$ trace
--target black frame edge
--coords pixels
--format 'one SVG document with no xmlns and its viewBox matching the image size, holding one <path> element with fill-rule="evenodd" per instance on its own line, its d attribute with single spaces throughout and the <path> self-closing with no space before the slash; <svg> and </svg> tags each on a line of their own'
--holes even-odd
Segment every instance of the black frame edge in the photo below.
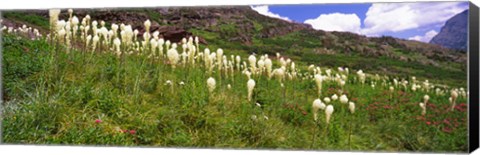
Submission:
<svg viewBox="0 0 480 155">
<path fill-rule="evenodd" d="M 469 25 L 468 30 L 468 50 L 469 64 L 468 68 L 469 72 L 469 89 L 468 87 L 469 95 L 469 130 L 469 140 L 468 138 L 469 144 L 469 151 L 470 153 L 476 150 L 479 146 L 479 85 L 479 43 L 480 45 L 479 38 L 479 9 L 474 3 L 470 2 L 469 7 L 469 17 L 468 21 Z"/>
</svg>

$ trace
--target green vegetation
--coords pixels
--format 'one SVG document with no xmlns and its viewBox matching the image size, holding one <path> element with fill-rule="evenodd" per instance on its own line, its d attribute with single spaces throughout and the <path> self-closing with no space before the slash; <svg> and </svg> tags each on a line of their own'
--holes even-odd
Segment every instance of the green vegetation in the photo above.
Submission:
<svg viewBox="0 0 480 155">
<path fill-rule="evenodd" d="M 32 41 L 7 35 L 3 38 L 5 79 L 5 95 L 3 123 L 3 139 L 4 143 L 47 144 L 145 146 L 184 147 L 250 148 L 308 149 L 323 150 L 346 150 L 423 151 L 455 151 L 466 152 L 468 145 L 465 99 L 460 97 L 458 108 L 453 112 L 447 112 L 449 105 L 447 96 L 428 93 L 431 97 L 426 117 L 419 116 L 421 111 L 418 105 L 425 93 L 397 90 L 391 99 L 387 88 L 380 86 L 373 88 L 350 80 L 343 89 L 350 99 L 357 104 L 356 112 L 351 115 L 346 106 L 336 101 L 331 102 L 335 107 L 330 126 L 325 125 L 325 114 L 320 111 L 318 126 L 313 120 L 311 104 L 317 95 L 314 81 L 295 79 L 285 82 L 285 90 L 277 80 L 269 80 L 264 76 L 252 76 L 256 82 L 253 102 L 247 102 L 247 77 L 238 72 L 233 75 L 235 80 L 215 73 L 211 75 L 218 81 L 215 91 L 210 95 L 206 89 L 206 80 L 208 76 L 201 64 L 195 67 L 178 67 L 174 69 L 160 61 L 149 61 L 144 55 L 131 55 L 126 57 L 125 65 L 120 66 L 118 58 L 110 53 L 85 53 L 75 50 L 68 54 L 42 40 Z M 347 65 L 354 64 L 355 58 L 347 59 L 347 56 L 330 57 L 326 56 L 318 57 L 304 55 L 302 60 L 330 63 L 326 60 L 336 60 Z M 331 96 L 342 88 L 334 82 L 324 82 L 322 96 Z M 350 124 L 352 129 L 351 143 L 348 142 Z M 375 63 L 382 65 L 386 60 L 381 60 Z M 356 75 L 350 74 L 348 79 L 353 79 Z M 167 79 L 172 81 L 172 85 L 166 84 Z M 57 49 L 59 54 L 57 59 L 54 54 Z M 261 107 L 255 106 L 255 102 L 261 103 Z M 231 84 L 232 89 L 227 89 L 227 84 Z M 315 143 L 311 137 L 315 135 Z"/>
<path fill-rule="evenodd" d="M 457 87 L 464 87 L 467 85 L 466 80 L 467 75 L 465 65 L 457 63 L 451 63 L 443 62 L 438 66 L 422 64 L 415 61 L 409 62 L 391 58 L 385 56 L 379 57 L 368 57 L 358 54 L 345 54 L 341 53 L 331 54 L 319 54 L 314 52 L 314 49 L 323 46 L 314 36 L 308 35 L 302 32 L 295 32 L 282 36 L 271 38 L 253 39 L 253 45 L 249 46 L 233 42 L 226 41 L 216 33 L 193 29 L 189 30 L 195 35 L 203 37 L 209 44 L 210 49 L 224 48 L 227 54 L 235 54 L 245 57 L 252 52 L 259 54 L 268 54 L 273 56 L 277 52 L 279 52 L 300 64 L 305 65 L 315 64 L 316 65 L 331 67 L 342 66 L 357 69 L 361 69 L 370 73 L 385 74 L 391 76 L 401 77 L 406 79 L 412 75 L 419 77 L 422 80 L 428 79 L 435 82 Z M 426 57 L 414 52 L 407 52 L 396 50 L 395 53 L 400 56 L 403 56 L 417 60 L 424 60 Z M 223 27 L 231 28 L 231 26 L 225 26 Z"/>
<path fill-rule="evenodd" d="M 3 19 L 4 18 L 5 18 L 21 22 L 25 22 L 24 24 L 32 25 L 37 26 L 45 30 L 49 29 L 49 26 L 48 19 L 44 17 L 32 13 L 22 12 L 16 12 L 11 11 L 7 12 L 2 12 Z"/>
<path fill-rule="evenodd" d="M 175 147 L 274 149 L 350 150 L 355 151 L 391 151 L 466 152 L 468 148 L 467 121 L 467 98 L 459 96 L 453 111 L 449 111 L 450 88 L 466 87 L 467 75 L 463 64 L 443 61 L 437 66 L 399 60 L 384 56 L 365 56 L 356 49 L 346 52 L 338 47 L 329 46 L 333 42 L 340 44 L 352 44 L 348 36 L 318 36 L 302 30 L 274 37 L 262 37 L 260 32 L 279 25 L 270 21 L 262 22 L 250 18 L 253 30 L 246 32 L 237 24 L 221 21 L 213 30 L 197 27 L 187 30 L 209 43 L 199 47 L 202 53 L 207 46 L 212 53 L 222 48 L 229 62 L 232 55 L 239 55 L 246 64 L 251 53 L 256 53 L 257 62 L 262 55 L 268 54 L 275 70 L 281 67 L 280 59 L 275 56 L 277 52 L 295 62 L 297 78 L 289 79 L 290 65 L 286 66 L 285 81 L 281 82 L 275 77 L 268 78 L 265 72 L 251 77 L 255 82 L 252 101 L 247 100 L 247 76 L 236 66 L 233 74 L 222 73 L 216 65 L 210 75 L 204 65 L 205 61 L 198 54 L 194 65 L 179 64 L 173 69 L 170 60 L 163 56 L 153 59 L 149 48 L 119 58 L 111 49 L 100 46 L 94 52 L 80 48 L 72 48 L 68 54 L 62 41 L 33 40 L 5 33 L 2 39 L 3 47 L 3 85 L 2 138 L 4 143 L 15 144 L 52 144 Z M 320 96 L 322 100 L 335 94 L 339 96 L 345 94 L 351 102 L 355 103 L 355 113 L 350 113 L 348 105 L 336 100 L 326 104 L 336 108 L 328 125 L 324 110 L 318 111 L 318 122 L 313 121 L 312 102 Z M 334 80 L 323 80 L 321 95 L 317 93 L 316 82 L 312 80 L 313 72 L 307 68 L 313 64 L 320 67 L 324 77 L 327 69 L 332 69 L 332 79 L 343 80 L 334 74 L 346 75 L 344 87 Z M 48 28 L 48 19 L 30 13 L 6 12 L 5 18 Z M 412 91 L 413 76 L 417 77 L 416 85 L 422 85 L 426 79 L 435 84 L 447 84 L 451 87 L 438 94 L 434 89 Z M 426 57 L 418 52 L 394 49 L 393 55 L 422 61 Z M 153 22 L 163 20 L 158 12 L 146 9 L 136 9 L 132 12 L 146 14 Z M 367 77 L 365 84 L 360 83 L 357 74 L 358 69 L 372 75 L 379 74 L 382 78 Z M 393 78 L 410 80 L 405 89 L 400 84 L 389 91 L 389 87 L 394 85 Z M 216 87 L 212 94 L 207 91 L 207 80 L 210 76 L 216 80 Z M 424 95 L 429 95 L 430 99 L 427 104 L 426 115 L 422 116 L 419 103 L 424 101 Z M 244 33 L 255 33 L 248 43 L 240 43 Z M 339 72 L 336 67 L 348 67 L 351 73 Z M 379 45 L 370 43 L 359 46 L 368 46 L 377 49 Z M 121 49 L 135 49 L 121 42 Z M 74 45 L 84 45 L 81 39 L 75 39 Z M 177 50 L 182 52 L 182 45 L 178 43 Z M 334 53 L 318 52 L 328 50 Z M 183 13 L 191 14 L 188 9 Z"/>
<path fill-rule="evenodd" d="M 367 70 L 374 74 L 399 75 L 406 78 L 413 76 L 419 77 L 423 80 L 428 79 L 437 83 L 441 83 L 446 84 L 452 86 L 461 87 L 466 85 L 467 77 L 466 72 L 459 70 L 454 70 L 446 68 L 437 67 L 429 65 L 424 65 L 419 63 L 413 62 L 406 62 L 386 57 L 375 58 L 371 58 L 359 56 L 351 55 L 337 54 L 333 55 L 323 54 L 304 54 L 301 61 L 317 64 L 321 66 L 343 66 L 348 67 L 354 69 L 360 69 Z"/>
<path fill-rule="evenodd" d="M 406 78 L 411 74 L 415 74 L 422 79 L 431 79 L 434 81 L 458 87 L 466 87 L 466 64 L 457 63 L 442 61 L 437 61 L 439 66 L 429 65 L 418 63 L 427 59 L 426 56 L 414 51 L 405 51 L 397 48 L 392 51 L 393 55 L 397 56 L 402 56 L 413 61 L 403 61 L 385 56 L 381 57 L 364 56 L 358 53 L 344 53 L 343 49 L 331 49 L 337 54 L 331 55 L 315 53 L 315 50 L 325 48 L 323 36 L 312 34 L 307 31 L 296 31 L 283 35 L 271 38 L 263 38 L 259 36 L 266 28 L 282 26 L 283 23 L 278 23 L 274 20 L 260 21 L 248 15 L 245 20 L 249 23 L 253 23 L 253 29 L 250 31 L 239 30 L 238 23 L 233 23 L 225 21 L 219 21 L 219 26 L 214 26 L 212 30 L 199 27 L 194 27 L 187 30 L 205 39 L 211 49 L 221 48 L 226 49 L 226 53 L 240 55 L 244 57 L 251 53 L 273 55 L 278 52 L 289 58 L 305 65 L 313 64 L 331 67 L 342 66 L 346 66 L 356 68 L 353 66 L 366 66 L 362 67 L 365 72 L 379 73 Z M 46 29 L 48 29 L 48 19 L 34 13 L 22 12 L 3 12 L 5 18 L 26 23 Z M 164 23 L 160 21 L 171 17 L 167 16 L 163 16 L 157 11 L 150 9 L 131 9 L 127 10 L 113 10 L 120 13 L 131 12 L 147 15 L 151 20 L 160 23 Z M 232 41 L 230 39 L 238 36 L 243 33 L 248 34 L 247 36 L 253 36 L 251 45 L 242 44 L 240 40 Z M 181 9 L 182 15 L 197 14 L 190 9 Z M 360 45 L 361 46 L 367 46 L 375 49 L 379 49 L 377 44 Z M 348 35 L 344 36 L 340 36 L 339 40 L 350 41 Z M 110 27 L 110 23 L 106 23 L 107 27 Z M 94 10 L 88 13 L 95 14 Z M 382 62 L 376 62 L 377 59 Z"/>
</svg>

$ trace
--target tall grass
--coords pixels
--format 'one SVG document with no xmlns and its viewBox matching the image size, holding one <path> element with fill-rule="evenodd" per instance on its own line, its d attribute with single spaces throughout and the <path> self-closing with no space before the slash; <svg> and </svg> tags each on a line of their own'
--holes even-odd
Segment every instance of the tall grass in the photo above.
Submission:
<svg viewBox="0 0 480 155">
<path fill-rule="evenodd" d="M 132 54 L 119 57 L 107 48 L 100 51 L 90 53 L 74 48 L 67 54 L 63 45 L 54 46 L 45 39 L 33 41 L 12 35 L 5 35 L 2 39 L 4 46 L 3 69 L 5 78 L 3 120 L 3 139 L 5 143 L 38 144 L 50 144 L 138 146 L 194 147 L 235 148 L 261 148 L 335 150 L 356 150 L 369 151 L 373 150 L 396 151 L 457 151 L 464 152 L 468 149 L 467 134 L 466 98 L 457 99 L 459 104 L 453 112 L 448 111 L 449 107 L 448 96 L 429 92 L 395 89 L 394 99 L 388 95 L 390 82 L 384 82 L 368 77 L 365 85 L 355 81 L 356 76 L 353 72 L 347 76 L 347 86 L 342 87 L 335 81 L 323 81 L 320 95 L 315 84 L 309 74 L 290 79 L 286 76 L 282 83 L 274 78 L 270 79 L 262 73 L 251 75 L 255 82 L 251 102 L 247 100 L 247 77 L 238 70 L 231 77 L 218 73 L 218 69 L 213 69 L 214 73 L 208 74 L 202 62 L 196 62 L 197 66 L 189 66 L 177 65 L 175 69 L 161 58 L 151 61 L 147 54 Z M 325 122 L 325 115 L 321 111 L 317 122 L 313 121 L 311 102 L 315 99 L 334 95 L 347 94 L 350 100 L 356 103 L 355 116 L 350 113 L 347 106 L 343 105 L 337 100 L 330 103 L 336 108 L 328 126 Z M 427 105 L 429 109 L 426 116 L 421 116 L 421 110 L 417 105 L 426 93 L 431 97 Z M 210 77 L 220 79 L 213 92 L 209 93 L 206 80 Z M 377 87 L 373 88 L 368 86 L 369 82 L 378 82 Z M 308 72 L 299 70 L 300 75 Z M 227 48 L 225 54 L 230 54 Z M 230 83 L 231 89 L 226 88 Z"/>
<path fill-rule="evenodd" d="M 288 96 L 284 103 L 282 89 L 277 81 L 270 81 L 268 86 L 266 78 L 257 78 L 254 99 L 262 104 L 260 108 L 246 101 L 246 82 L 230 83 L 233 89 L 227 90 L 226 84 L 217 86 L 215 97 L 208 103 L 204 70 L 197 68 L 190 68 L 188 77 L 183 76 L 184 70 L 165 67 L 159 77 L 151 71 L 163 64 L 143 65 L 141 56 L 133 56 L 125 61 L 125 83 L 120 85 L 116 82 L 116 74 L 120 69 L 116 62 L 117 57 L 109 54 L 95 54 L 90 63 L 84 64 L 84 58 L 80 52 L 71 52 L 72 61 L 68 61 L 67 56 L 64 52 L 60 52 L 59 61 L 54 62 L 48 51 L 52 49 L 44 40 L 30 41 L 6 35 L 3 40 L 5 47 L 4 65 L 6 98 L 3 123 L 5 143 L 50 144 L 76 144 L 99 145 L 200 147 L 307 149 L 311 143 L 312 130 L 315 126 L 310 111 L 310 101 L 318 96 L 313 81 L 297 81 L 297 87 L 287 87 Z M 355 97 L 359 107 L 354 116 L 351 146 L 353 150 L 426 151 L 465 151 L 467 147 L 466 136 L 466 112 L 444 113 L 442 108 L 449 105 L 445 97 L 432 94 L 431 103 L 438 106 L 438 113 L 432 110 L 424 121 L 418 120 L 420 110 L 415 103 L 422 100 L 423 95 L 404 91 L 398 101 L 392 103 L 387 95 L 383 95 L 384 91 L 352 84 L 344 91 Z M 350 114 L 346 111 L 335 112 L 327 143 L 325 135 L 317 134 L 317 141 L 311 149 L 348 150 L 348 127 Z M 327 84 L 328 91 L 323 91 L 322 96 L 332 95 L 338 86 Z M 452 121 L 453 126 L 458 125 L 451 133 L 442 130 L 450 125 L 444 123 L 445 119 Z M 59 65 L 60 77 L 55 80 L 52 76 L 54 65 Z M 248 81 L 246 76 L 236 74 L 235 79 L 239 81 Z M 164 84 L 166 80 L 172 80 L 175 91 L 171 91 L 170 86 Z M 320 131 L 326 127 L 324 123 L 319 122 Z M 36 52 L 25 52 L 19 46 Z M 188 81 L 182 86 L 177 83 L 181 81 Z M 95 123 L 95 119 L 101 119 L 102 123 Z M 256 115 L 258 119 L 251 119 L 251 115 Z M 319 120 L 323 120 L 325 116 L 319 115 Z M 135 134 L 130 134 L 130 130 L 135 130 Z M 268 116 L 267 121 L 262 115 Z M 432 125 L 437 121 L 441 124 Z M 427 120 L 431 125 L 426 125 Z"/>
</svg>

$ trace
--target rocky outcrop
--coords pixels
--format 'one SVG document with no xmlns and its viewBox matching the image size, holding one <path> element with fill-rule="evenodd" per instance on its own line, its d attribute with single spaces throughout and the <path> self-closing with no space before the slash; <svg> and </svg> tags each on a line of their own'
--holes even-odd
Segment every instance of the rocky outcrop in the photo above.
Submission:
<svg viewBox="0 0 480 155">
<path fill-rule="evenodd" d="M 468 10 L 466 10 L 462 12 L 449 19 L 441 29 L 441 30 L 436 36 L 431 39 L 430 43 L 440 45 L 444 47 L 450 48 L 452 49 L 461 50 L 465 52 L 467 51 L 467 33 L 468 27 L 467 29 L 468 23 Z"/>
<path fill-rule="evenodd" d="M 157 31 L 160 33 L 160 37 L 173 42 L 182 42 L 180 41 L 184 38 L 187 38 L 191 36 L 193 36 L 191 32 L 189 32 L 184 29 L 180 27 L 172 26 L 154 26 L 153 28 L 152 26 L 152 31 Z M 207 44 L 207 43 L 203 38 L 199 38 L 199 42 L 202 44 Z"/>
</svg>

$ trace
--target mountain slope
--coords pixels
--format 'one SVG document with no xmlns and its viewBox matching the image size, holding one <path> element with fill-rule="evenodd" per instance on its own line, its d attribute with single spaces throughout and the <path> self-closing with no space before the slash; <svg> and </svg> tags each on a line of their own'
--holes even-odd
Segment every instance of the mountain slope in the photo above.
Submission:
<svg viewBox="0 0 480 155">
<path fill-rule="evenodd" d="M 87 10 L 75 10 L 75 14 L 81 18 L 88 14 L 94 19 L 101 19 L 105 21 L 108 28 L 111 23 L 118 23 L 123 22 L 140 31 L 139 38 L 143 32 L 143 20 L 152 19 L 151 31 L 158 31 L 166 39 L 177 42 L 184 37 L 193 35 L 199 36 L 202 43 L 212 49 L 221 48 L 227 53 L 243 56 L 253 53 L 274 55 L 279 52 L 284 56 L 305 65 L 313 64 L 330 67 L 343 66 L 355 69 L 362 69 L 368 72 L 398 76 L 404 76 L 412 74 L 422 77 L 440 80 L 447 78 L 452 80 L 452 84 L 460 84 L 466 76 L 466 53 L 461 53 L 436 45 L 390 37 L 380 37 L 372 38 L 348 32 L 327 32 L 313 29 L 310 25 L 286 21 L 261 15 L 247 6 L 241 6 L 229 7 L 223 6 L 221 7 L 159 8 L 137 9 L 109 9 Z M 16 21 L 22 23 L 28 23 L 28 19 L 20 19 L 14 17 L 23 17 L 14 14 L 21 14 L 31 16 L 37 16 L 48 20 L 48 11 L 30 11 L 28 12 L 8 12 L 4 14 L 7 20 Z M 68 15 L 65 10 L 61 15 L 61 19 L 66 19 Z"/>
<path fill-rule="evenodd" d="M 468 10 L 466 10 L 461 13 L 460 13 L 449 19 L 441 29 L 441 30 L 435 37 L 434 36 L 430 42 L 430 43 L 440 45 L 449 48 L 454 49 L 461 50 L 465 52 L 467 51 L 467 37 L 468 15 Z"/>
</svg>

